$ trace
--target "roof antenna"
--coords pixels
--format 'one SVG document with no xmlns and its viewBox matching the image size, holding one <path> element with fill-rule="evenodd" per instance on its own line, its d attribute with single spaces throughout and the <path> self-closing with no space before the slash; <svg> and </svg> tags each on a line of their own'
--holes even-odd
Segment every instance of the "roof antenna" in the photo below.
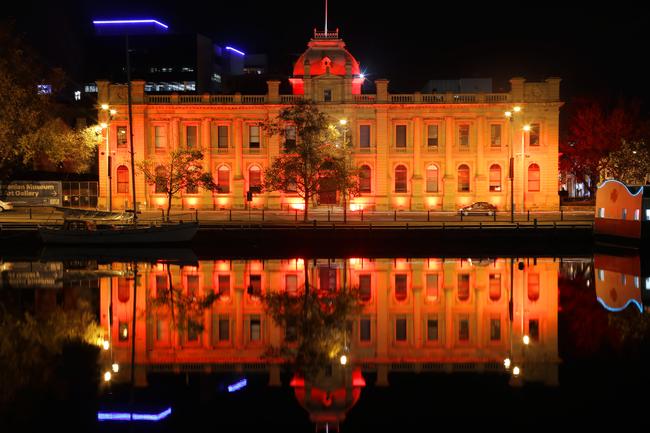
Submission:
<svg viewBox="0 0 650 433">
<path fill-rule="evenodd" d="M 325 37 L 327 37 L 328 31 L 328 0 L 325 0 L 325 27 L 324 29 Z"/>
</svg>

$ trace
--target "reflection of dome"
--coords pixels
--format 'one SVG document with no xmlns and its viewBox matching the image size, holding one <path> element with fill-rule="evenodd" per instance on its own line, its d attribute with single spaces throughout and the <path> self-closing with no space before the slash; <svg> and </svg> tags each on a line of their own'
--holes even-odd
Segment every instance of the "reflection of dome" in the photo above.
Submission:
<svg viewBox="0 0 650 433">
<path fill-rule="evenodd" d="M 326 383 L 311 383 L 298 374 L 294 375 L 290 383 L 294 390 L 296 398 L 305 409 L 309 412 L 311 421 L 316 424 L 317 430 L 324 429 L 327 425 L 327 430 L 338 431 L 339 424 L 345 419 L 346 414 L 357 402 L 360 396 L 361 390 L 366 384 L 359 368 L 354 368 L 350 374 L 348 369 L 343 368 L 336 372 L 333 380 L 317 381 Z"/>
</svg>

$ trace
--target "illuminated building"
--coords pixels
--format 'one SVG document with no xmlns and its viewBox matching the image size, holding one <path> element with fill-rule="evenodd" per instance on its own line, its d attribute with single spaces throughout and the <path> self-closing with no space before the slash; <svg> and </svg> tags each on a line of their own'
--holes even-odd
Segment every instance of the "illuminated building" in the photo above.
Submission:
<svg viewBox="0 0 650 433">
<path fill-rule="evenodd" d="M 280 94 L 280 81 L 268 80 L 267 94 L 147 94 L 143 80 L 132 82 L 134 140 L 136 159 L 164 160 L 170 150 L 185 147 L 203 148 L 206 167 L 222 187 L 220 192 L 185 193 L 173 202 L 174 207 L 209 209 L 244 209 L 246 204 L 246 192 L 259 183 L 263 172 L 283 150 L 280 137 L 266 135 L 258 123 L 274 117 L 284 108 L 301 98 L 311 99 L 335 121 L 347 119 L 347 131 L 353 147 L 353 162 L 368 179 L 361 186 L 361 195 L 348 203 L 352 210 L 452 210 L 475 201 L 489 201 L 502 210 L 510 209 L 509 160 L 514 157 L 514 201 L 516 210 L 557 210 L 559 205 L 558 188 L 558 127 L 560 106 L 560 78 L 550 78 L 542 82 L 528 82 L 523 78 L 513 78 L 508 93 L 431 93 L 391 94 L 388 80 L 376 79 L 374 94 L 362 94 L 362 85 L 366 79 L 357 59 L 348 50 L 337 32 L 315 31 L 307 49 L 295 63 L 290 81 L 293 94 Z M 130 168 L 126 128 L 126 86 L 98 80 L 98 101 L 116 107 L 119 114 L 111 123 L 110 139 L 113 158 L 113 201 L 119 209 L 127 206 L 130 199 Z M 284 209 L 297 206 L 301 200 L 294 193 L 264 192 L 255 196 L 251 206 L 255 208 Z M 142 174 L 136 173 L 136 189 L 142 208 L 166 208 L 166 196 L 155 192 L 155 185 L 146 185 Z M 100 191 L 106 199 L 106 158 L 99 156 Z M 318 205 L 336 206 L 341 198 L 329 194 L 318 199 Z M 517 104 L 523 109 L 509 122 L 503 114 Z"/>
</svg>

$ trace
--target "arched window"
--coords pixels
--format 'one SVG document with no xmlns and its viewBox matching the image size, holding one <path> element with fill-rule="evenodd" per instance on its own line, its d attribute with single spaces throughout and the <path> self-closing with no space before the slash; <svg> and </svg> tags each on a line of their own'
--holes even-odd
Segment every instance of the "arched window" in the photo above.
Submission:
<svg viewBox="0 0 650 433">
<path fill-rule="evenodd" d="M 438 167 L 432 164 L 427 167 L 426 172 L 426 192 L 438 192 Z"/>
<path fill-rule="evenodd" d="M 261 170 L 259 166 L 254 165 L 249 168 L 249 190 L 253 189 L 254 188 L 258 189 L 261 188 Z"/>
<path fill-rule="evenodd" d="M 528 191 L 533 192 L 540 191 L 540 168 L 538 164 L 531 164 L 528 168 Z"/>
<path fill-rule="evenodd" d="M 395 192 L 400 193 L 407 193 L 407 171 L 406 167 L 402 165 L 398 165 L 395 169 Z"/>
<path fill-rule="evenodd" d="M 118 294 L 118 300 L 123 303 L 128 302 L 130 297 L 130 287 L 129 280 L 124 277 L 117 278 Z"/>
<path fill-rule="evenodd" d="M 494 164 L 490 166 L 489 173 L 489 192 L 502 192 L 501 179 L 501 168 L 498 164 Z"/>
<path fill-rule="evenodd" d="M 167 175 L 165 167 L 161 166 L 157 166 L 155 172 L 155 193 L 165 193 L 167 188 Z"/>
<path fill-rule="evenodd" d="M 458 167 L 458 192 L 470 192 L 470 170 L 467 165 L 463 164 Z"/>
<path fill-rule="evenodd" d="M 394 276 L 395 286 L 395 298 L 398 302 L 402 302 L 406 300 L 407 296 L 407 274 L 397 274 Z"/>
<path fill-rule="evenodd" d="M 226 194 L 230 192 L 229 184 L 230 176 L 230 170 L 227 166 L 223 165 L 218 168 L 217 173 L 217 177 L 218 193 Z"/>
<path fill-rule="evenodd" d="M 489 297 L 491 301 L 498 301 L 501 296 L 501 274 L 489 274 Z"/>
<path fill-rule="evenodd" d="M 129 193 L 129 176 L 128 167 L 122 165 L 117 168 L 117 193 Z"/>
<path fill-rule="evenodd" d="M 367 165 L 361 165 L 359 172 L 359 192 L 364 193 L 371 193 L 371 168 Z"/>
<path fill-rule="evenodd" d="M 538 300 L 540 295 L 540 275 L 536 273 L 532 273 L 528 275 L 527 289 L 528 299 L 534 302 Z"/>
</svg>

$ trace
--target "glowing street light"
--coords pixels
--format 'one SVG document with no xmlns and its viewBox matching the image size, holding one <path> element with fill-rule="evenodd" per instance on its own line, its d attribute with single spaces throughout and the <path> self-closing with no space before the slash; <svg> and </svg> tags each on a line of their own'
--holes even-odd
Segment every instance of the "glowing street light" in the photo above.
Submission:
<svg viewBox="0 0 650 433">
<path fill-rule="evenodd" d="M 112 370 L 114 373 L 118 373 L 119 371 L 119 364 L 117 363 L 113 363 L 112 366 Z"/>
<path fill-rule="evenodd" d="M 340 360 L 340 364 L 342 365 L 346 365 L 348 360 L 346 355 L 341 355 Z"/>
<path fill-rule="evenodd" d="M 102 347 L 104 350 L 108 350 L 110 348 L 110 344 L 108 340 L 103 340 L 102 343 Z"/>
<path fill-rule="evenodd" d="M 505 358 L 503 362 L 505 369 L 509 369 L 511 365 L 511 361 L 510 358 Z"/>
<path fill-rule="evenodd" d="M 524 335 L 523 337 L 523 341 L 524 345 L 529 345 L 530 343 L 530 337 L 528 335 Z"/>
<path fill-rule="evenodd" d="M 105 147 L 106 157 L 106 161 L 108 180 L 107 203 L 107 209 L 110 213 L 112 210 L 112 177 L 111 173 L 112 169 L 111 164 L 110 148 L 109 137 L 109 124 L 113 116 L 117 115 L 117 110 L 110 108 L 109 104 L 103 102 L 100 106 L 101 110 L 107 112 L 108 118 L 106 122 L 100 123 L 101 128 L 106 130 L 106 143 Z"/>
<path fill-rule="evenodd" d="M 519 376 L 519 375 L 521 371 L 519 367 L 517 366 L 516 365 L 513 369 L 513 374 L 515 377 Z"/>
</svg>

